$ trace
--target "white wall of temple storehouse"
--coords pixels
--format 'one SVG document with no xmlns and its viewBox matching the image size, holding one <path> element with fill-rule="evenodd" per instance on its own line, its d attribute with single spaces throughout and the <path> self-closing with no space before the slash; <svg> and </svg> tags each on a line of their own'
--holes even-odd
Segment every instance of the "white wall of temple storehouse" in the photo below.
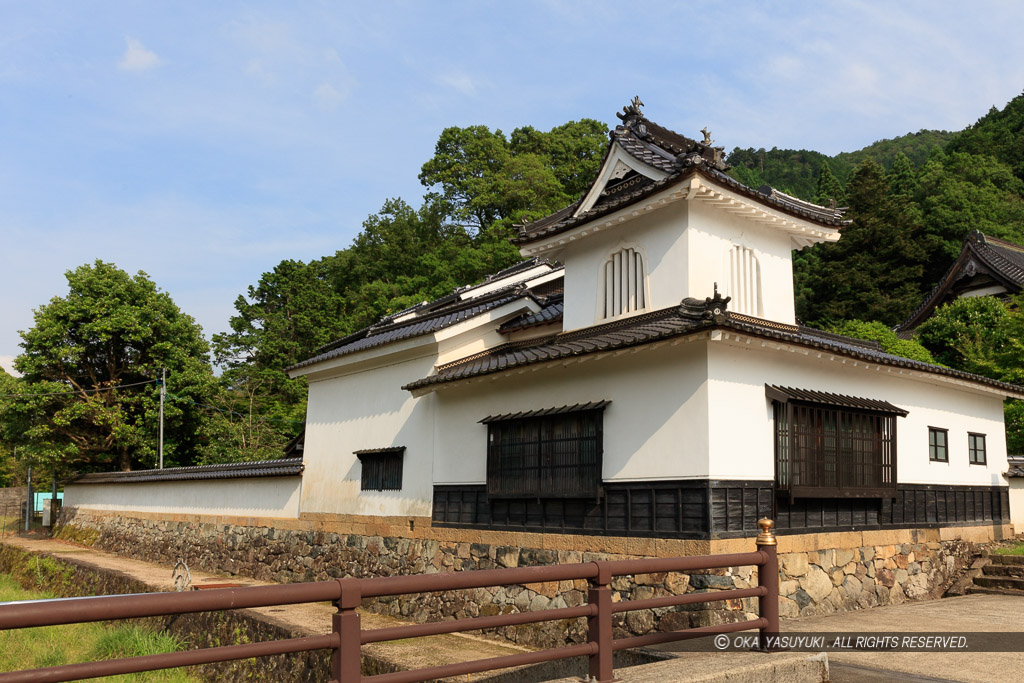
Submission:
<svg viewBox="0 0 1024 683">
<path fill-rule="evenodd" d="M 435 461 L 434 482 L 440 484 L 481 484 L 486 482 L 487 426 L 479 421 L 490 416 L 610 400 L 603 417 L 603 480 L 614 481 L 702 478 L 708 474 L 707 441 L 708 408 L 704 343 L 698 341 L 678 340 L 664 344 L 578 359 L 573 362 L 534 366 L 521 373 L 491 376 L 436 391 L 434 442 Z"/>
<path fill-rule="evenodd" d="M 224 515 L 263 518 L 298 518 L 300 514 L 300 496 L 302 476 L 232 478 L 213 480 L 196 480 L 78 484 L 66 484 L 64 494 L 64 507 L 88 510 L 126 511 L 159 514 Z"/>
<path fill-rule="evenodd" d="M 774 478 L 774 459 L 772 402 L 765 397 L 765 384 L 828 392 L 887 401 L 910 412 L 906 417 L 897 417 L 897 483 L 905 484 L 1007 486 L 1003 473 L 1007 468 L 1002 396 L 998 391 L 958 384 L 933 375 L 846 358 L 825 352 L 722 331 L 709 345 L 709 399 L 712 406 L 710 430 L 711 478 L 746 478 L 770 480 Z M 948 430 L 948 463 L 929 461 L 929 426 Z M 969 463 L 968 432 L 986 435 L 987 465 Z"/>
</svg>

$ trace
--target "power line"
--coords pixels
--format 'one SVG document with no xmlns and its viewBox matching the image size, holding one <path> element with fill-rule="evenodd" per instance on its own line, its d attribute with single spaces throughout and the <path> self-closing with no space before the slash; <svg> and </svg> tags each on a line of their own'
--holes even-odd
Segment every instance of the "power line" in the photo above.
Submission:
<svg viewBox="0 0 1024 683">
<path fill-rule="evenodd" d="M 0 398 L 23 397 L 37 397 L 63 395 L 76 395 L 87 394 L 139 386 L 153 383 L 160 381 L 155 379 L 145 381 L 96 389 L 79 390 L 75 390 L 60 392 L 32 393 L 6 394 L 0 394 Z"/>
<path fill-rule="evenodd" d="M 223 414 L 246 418 L 246 414 L 228 409 L 223 409 L 212 405 L 199 403 L 191 399 L 175 395 L 168 392 L 166 395 L 171 398 L 191 404 L 195 406 L 207 408 Z M 285 418 L 263 418 L 263 421 L 270 422 L 280 422 L 294 424 L 305 424 L 304 421 L 284 419 Z"/>
</svg>

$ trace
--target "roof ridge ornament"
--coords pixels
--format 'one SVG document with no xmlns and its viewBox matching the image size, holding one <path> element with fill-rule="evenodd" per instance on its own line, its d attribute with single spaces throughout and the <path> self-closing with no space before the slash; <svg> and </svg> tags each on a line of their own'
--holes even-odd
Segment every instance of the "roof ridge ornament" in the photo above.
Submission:
<svg viewBox="0 0 1024 683">
<path fill-rule="evenodd" d="M 683 317 L 700 320 L 707 324 L 715 323 L 720 324 L 726 321 L 727 304 L 731 301 L 731 297 L 722 297 L 715 281 L 713 297 L 707 297 L 702 301 L 696 298 L 688 297 L 682 300 L 678 310 Z"/>
<path fill-rule="evenodd" d="M 624 107 L 622 112 L 615 114 L 619 119 L 628 124 L 630 119 L 639 118 L 643 118 L 643 114 L 641 108 L 646 105 L 641 100 L 638 95 L 633 97 L 628 105 Z"/>
</svg>

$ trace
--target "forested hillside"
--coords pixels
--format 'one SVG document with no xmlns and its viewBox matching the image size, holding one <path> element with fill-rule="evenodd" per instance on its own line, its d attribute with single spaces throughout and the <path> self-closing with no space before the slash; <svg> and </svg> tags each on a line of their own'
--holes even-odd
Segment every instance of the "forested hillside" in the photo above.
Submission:
<svg viewBox="0 0 1024 683">
<path fill-rule="evenodd" d="M 24 334 L 24 353 L 16 361 L 22 379 L 0 373 L 0 476 L 15 480 L 23 467 L 13 465 L 13 453 L 64 472 L 154 466 L 156 376 L 168 367 L 167 464 L 176 465 L 281 457 L 284 445 L 301 430 L 305 414 L 306 382 L 286 378 L 284 368 L 312 354 L 318 347 L 418 302 L 438 297 L 518 261 L 518 252 L 509 242 L 513 224 L 548 214 L 581 196 L 596 173 L 607 145 L 607 127 L 598 121 L 582 120 L 544 131 L 522 126 L 509 135 L 480 126 L 444 129 L 419 176 L 425 194 L 419 202 L 394 197 L 367 219 L 351 245 L 307 264 L 287 257 L 237 298 L 229 332 L 214 336 L 209 354 L 192 321 L 142 273 L 131 276 L 101 261 L 69 273 L 69 291 L 38 310 L 34 327 Z M 877 339 L 896 353 L 928 358 L 1010 381 L 1024 380 L 1024 361 L 995 343 L 1024 329 L 1017 307 L 998 303 L 968 304 L 944 313 L 922 338 L 928 350 L 902 345 L 886 329 L 902 321 L 947 269 L 971 229 L 1024 244 L 1024 99 L 1022 95 L 961 132 L 920 131 L 831 157 L 810 150 L 734 150 L 728 157 L 735 178 L 753 187 L 768 184 L 802 198 L 849 207 L 842 240 L 795 253 L 798 314 L 803 321 Z M 999 323 L 1000 335 L 986 335 L 976 322 L 982 314 Z M 1012 406 L 1011 422 L 1024 429 L 1024 411 Z M 119 287 L 125 294 L 108 301 L 96 292 Z M 971 305 L 1000 306 L 1000 311 L 975 311 Z"/>
</svg>

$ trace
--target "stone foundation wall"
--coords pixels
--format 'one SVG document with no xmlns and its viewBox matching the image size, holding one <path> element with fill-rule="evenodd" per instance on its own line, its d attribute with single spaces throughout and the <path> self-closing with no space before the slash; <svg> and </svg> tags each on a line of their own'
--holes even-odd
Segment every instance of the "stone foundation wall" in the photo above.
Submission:
<svg viewBox="0 0 1024 683">
<path fill-rule="evenodd" d="M 165 519 L 65 510 L 65 524 L 58 533 L 89 542 L 95 547 L 130 557 L 172 565 L 180 556 L 191 568 L 278 582 L 318 581 L 344 577 L 384 576 L 626 559 L 637 554 L 531 547 L 524 545 L 345 533 L 342 525 L 331 531 L 322 524 L 289 524 L 287 528 L 186 519 Z M 785 617 L 816 615 L 941 596 L 969 554 L 967 544 L 958 540 L 940 541 L 937 530 L 888 531 L 877 538 L 886 545 L 861 545 L 869 532 L 780 538 L 780 614 Z M 562 581 L 382 599 L 363 604 L 369 609 L 418 622 L 581 605 L 586 600 L 586 581 Z M 745 620 L 757 617 L 755 598 L 697 605 L 616 614 L 616 637 Z M 756 567 L 739 567 L 687 575 L 668 573 L 620 577 L 612 584 L 614 601 L 635 600 L 694 592 L 748 587 L 757 584 Z M 585 640 L 585 623 L 581 620 L 499 629 L 499 635 L 523 645 L 544 647 Z M 711 544 L 711 553 L 755 550 L 751 538 Z M 815 540 L 837 546 L 820 549 L 802 548 Z"/>
<path fill-rule="evenodd" d="M 26 487 L 14 487 L 0 488 L 0 516 L 3 516 L 6 507 L 8 517 L 16 518 L 24 514 L 27 495 Z"/>
</svg>

